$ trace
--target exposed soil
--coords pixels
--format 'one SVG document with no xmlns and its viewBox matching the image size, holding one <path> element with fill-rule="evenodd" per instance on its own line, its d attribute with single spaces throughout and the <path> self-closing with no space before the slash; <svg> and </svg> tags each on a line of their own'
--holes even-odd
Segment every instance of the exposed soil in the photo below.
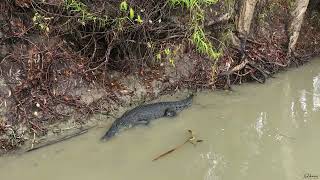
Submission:
<svg viewBox="0 0 320 180">
<path fill-rule="evenodd" d="M 84 25 L 78 24 L 79 14 L 69 14 L 62 7 L 63 1 L 55 0 L 45 3 L 38 1 L 20 0 L 12 1 L 6 0 L 0 2 L 0 65 L 1 71 L 0 84 L 1 112 L 0 127 L 0 154 L 13 152 L 26 144 L 36 144 L 41 140 L 46 139 L 49 134 L 56 136 L 69 129 L 73 130 L 96 124 L 91 118 L 95 114 L 101 114 L 111 115 L 121 108 L 151 100 L 163 94 L 169 94 L 187 89 L 194 91 L 204 89 L 231 89 L 231 85 L 252 82 L 264 83 L 272 75 L 293 65 L 298 66 L 308 61 L 311 57 L 319 55 L 320 49 L 319 41 L 320 33 L 319 10 L 310 11 L 305 19 L 300 37 L 296 54 L 288 59 L 286 47 L 288 38 L 286 34 L 287 14 L 287 5 L 279 1 L 275 1 L 262 9 L 260 13 L 266 13 L 263 17 L 258 14 L 251 37 L 247 41 L 244 51 L 235 46 L 231 45 L 233 23 L 232 18 L 226 21 L 217 22 L 205 28 L 214 45 L 224 51 L 223 56 L 215 63 L 206 56 L 199 54 L 188 40 L 186 24 L 187 20 L 179 15 L 183 9 L 172 9 L 166 7 L 163 0 L 155 4 L 144 2 L 132 1 L 134 7 L 144 7 L 143 12 L 145 16 L 150 18 L 149 22 L 159 22 L 141 25 L 133 24 L 123 24 L 123 29 L 120 33 L 117 29 L 96 27 L 94 22 Z M 105 7 L 117 9 L 120 2 L 104 3 L 105 1 L 85 2 L 95 15 L 107 14 L 113 16 L 120 12 L 115 11 L 105 12 Z M 155 60 L 154 53 L 165 48 L 170 48 L 174 57 L 174 65 L 165 58 L 161 60 Z M 223 2 L 215 5 L 208 12 L 216 11 L 215 15 L 209 14 L 207 21 L 216 19 L 228 11 Z M 44 17 L 55 17 L 51 19 L 40 19 L 45 26 L 44 31 L 39 29 L 39 25 L 33 20 L 36 11 Z M 150 40 L 154 43 L 155 49 L 148 49 Z M 163 17 L 163 13 L 170 14 L 170 18 Z M 215 71 L 211 68 L 217 64 Z"/>
</svg>

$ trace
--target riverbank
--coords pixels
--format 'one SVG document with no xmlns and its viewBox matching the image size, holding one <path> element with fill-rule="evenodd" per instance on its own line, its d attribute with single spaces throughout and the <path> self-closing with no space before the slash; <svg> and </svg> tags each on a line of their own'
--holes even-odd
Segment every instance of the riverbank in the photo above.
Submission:
<svg viewBox="0 0 320 180">
<path fill-rule="evenodd" d="M 290 67 L 304 64 L 313 56 L 319 55 L 320 49 L 318 43 L 320 39 L 318 15 L 313 12 L 309 13 L 304 22 L 296 53 L 292 56 L 287 56 L 286 44 L 288 38 L 286 32 L 286 6 L 276 1 L 265 8 L 257 15 L 257 19 L 253 26 L 254 33 L 247 39 L 244 50 L 230 42 L 234 40 L 233 24 L 231 20 L 213 22 L 229 12 L 226 4 L 218 3 L 209 7 L 208 12 L 218 12 L 213 16 L 207 16 L 205 29 L 212 44 L 221 52 L 221 56 L 214 61 L 208 55 L 199 53 L 197 47 L 189 41 L 190 37 L 185 35 L 189 29 L 182 24 L 188 19 L 178 16 L 181 11 L 191 13 L 185 9 L 173 8 L 163 8 L 161 12 L 171 13 L 173 18 L 157 17 L 142 25 L 130 22 L 121 24 L 124 30 L 95 27 L 98 20 L 89 19 L 79 24 L 80 19 L 77 13 L 71 14 L 61 8 L 61 1 L 54 1 L 49 4 L 38 2 L 19 4 L 24 1 L 6 2 L 0 2 L 1 15 L 0 20 L 3 25 L 0 32 L 1 44 L 1 77 L 0 81 L 1 107 L 0 134 L 0 154 L 13 152 L 23 146 L 29 148 L 47 140 L 86 126 L 92 126 L 98 123 L 93 117 L 97 114 L 104 114 L 117 117 L 123 108 L 152 100 L 162 95 L 186 90 L 221 89 L 230 89 L 232 85 L 253 82 L 263 83 L 274 74 Z M 88 9 L 80 12 L 87 14 L 86 18 L 100 17 L 95 14 L 103 13 L 103 9 L 99 9 L 101 1 L 96 4 L 88 4 Z M 140 9 L 141 15 L 144 11 L 145 19 L 152 9 Z M 102 123 L 105 128 L 113 121 L 109 119 Z M 139 32 L 148 32 L 147 36 Z M 152 48 L 153 54 L 147 49 Z M 118 3 L 111 7 L 118 7 Z M 159 1 L 158 7 L 163 4 Z"/>
<path fill-rule="evenodd" d="M 265 180 L 285 180 L 302 179 L 306 174 L 319 175 L 320 171 L 318 153 L 320 145 L 317 141 L 320 134 L 319 128 L 320 104 L 320 61 L 314 61 L 299 68 L 276 74 L 274 79 L 270 79 L 263 85 L 252 83 L 241 86 L 234 86 L 234 91 L 221 91 L 213 92 L 209 90 L 197 93 L 194 99 L 194 104 L 174 118 L 162 118 L 151 122 L 149 127 L 141 126 L 124 131 L 107 142 L 100 142 L 99 138 L 105 133 L 105 127 L 91 130 L 86 134 L 65 142 L 46 147 L 30 153 L 26 153 L 22 155 L 4 156 L 0 158 L 0 172 L 2 179 L 43 179 L 52 180 L 61 179 L 76 180 L 99 179 L 107 178 L 116 180 L 129 179 L 135 180 L 146 179 L 160 180 L 167 179 L 174 179 L 193 180 L 197 179 L 252 180 L 260 179 Z M 197 138 L 204 141 L 195 145 L 188 143 L 177 150 L 156 161 L 152 161 L 157 156 L 183 143 L 189 136 L 187 129 L 191 129 Z M 160 100 L 175 99 L 179 96 L 169 97 L 162 96 Z M 20 169 L 18 173 L 11 169 Z M 102 116 L 101 121 L 106 121 Z"/>
</svg>

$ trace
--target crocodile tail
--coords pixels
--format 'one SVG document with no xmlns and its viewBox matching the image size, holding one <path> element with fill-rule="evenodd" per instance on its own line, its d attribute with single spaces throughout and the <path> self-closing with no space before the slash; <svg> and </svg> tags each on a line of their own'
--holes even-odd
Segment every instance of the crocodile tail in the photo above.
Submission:
<svg viewBox="0 0 320 180">
<path fill-rule="evenodd" d="M 107 141 L 113 136 L 111 136 L 106 133 L 104 136 L 102 136 L 100 140 L 103 141 Z"/>
<path fill-rule="evenodd" d="M 100 140 L 102 141 L 106 141 L 110 138 L 106 137 L 106 136 L 105 134 L 104 136 L 102 136 Z"/>
<path fill-rule="evenodd" d="M 102 141 L 106 141 L 113 137 L 114 135 L 115 137 L 115 133 L 116 134 L 118 130 L 117 126 L 113 126 L 115 125 L 113 124 L 101 139 Z"/>
</svg>

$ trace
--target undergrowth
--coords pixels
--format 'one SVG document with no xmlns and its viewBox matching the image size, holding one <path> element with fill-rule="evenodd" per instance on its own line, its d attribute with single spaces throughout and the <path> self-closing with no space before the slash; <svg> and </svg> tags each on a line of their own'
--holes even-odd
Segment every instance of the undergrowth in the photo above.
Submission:
<svg viewBox="0 0 320 180">
<path fill-rule="evenodd" d="M 221 54 L 215 50 L 212 44 L 207 38 L 203 27 L 204 17 L 203 7 L 209 5 L 215 4 L 219 0 L 169 0 L 170 4 L 174 6 L 180 6 L 185 7 L 190 11 L 191 17 L 190 23 L 191 29 L 190 27 L 191 35 L 191 41 L 199 52 L 207 55 L 213 60 L 215 60 L 220 57 Z"/>
<path fill-rule="evenodd" d="M 79 1 L 75 0 L 65 0 L 65 6 L 66 10 L 72 14 L 78 14 L 82 15 L 77 19 L 80 24 L 85 25 L 89 22 L 98 23 L 99 27 L 105 27 L 107 23 L 108 19 L 108 16 L 103 17 L 97 16 L 90 12 L 85 4 Z"/>
<path fill-rule="evenodd" d="M 136 34 L 135 30 L 140 29 L 144 31 L 144 37 L 133 41 L 139 41 L 141 42 L 139 46 L 146 44 L 142 49 L 149 52 L 139 56 L 149 59 L 145 56 L 149 53 L 149 58 L 156 57 L 157 60 L 161 53 L 166 51 L 161 49 L 166 47 L 161 45 L 157 45 L 155 42 L 159 43 L 158 37 L 150 38 L 154 32 L 146 32 L 144 28 L 147 26 L 154 26 L 156 21 L 149 19 L 147 23 L 145 21 L 142 14 L 148 15 L 143 8 L 139 8 L 132 2 L 123 1 L 118 4 L 118 13 L 111 15 L 106 15 L 103 17 L 95 15 L 89 11 L 88 7 L 82 2 L 75 0 L 65 0 L 65 7 L 69 13 L 67 14 L 77 14 L 81 16 L 76 20 L 84 26 L 90 23 L 98 23 L 100 29 L 108 25 L 107 29 L 118 30 L 120 34 L 114 34 L 120 39 L 123 32 L 131 34 Z M 166 0 L 171 7 L 181 7 L 186 8 L 190 13 L 190 17 L 187 31 L 189 32 L 188 38 L 195 46 L 196 50 L 200 53 L 205 54 L 214 61 L 220 57 L 221 53 L 218 52 L 206 36 L 203 25 L 204 21 L 204 7 L 217 3 L 217 0 Z M 161 14 L 162 9 L 158 9 L 163 5 L 160 0 L 156 7 L 160 7 L 156 10 L 150 12 L 150 14 L 159 11 Z M 167 18 L 164 13 L 163 17 L 155 17 L 161 26 L 161 20 Z M 174 58 L 171 57 L 167 58 L 171 64 L 174 65 Z M 121 52 L 117 56 L 124 54 L 133 54 L 131 53 Z M 130 37 L 126 37 L 122 39 L 130 39 Z M 131 60 L 135 57 L 129 57 Z M 163 4 L 167 4 L 164 0 Z M 168 54 L 164 55 L 168 57 Z"/>
</svg>

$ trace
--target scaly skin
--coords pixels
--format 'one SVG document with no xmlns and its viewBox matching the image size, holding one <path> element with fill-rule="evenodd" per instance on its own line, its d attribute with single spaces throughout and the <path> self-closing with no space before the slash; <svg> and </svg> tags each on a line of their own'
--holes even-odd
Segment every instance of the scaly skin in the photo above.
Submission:
<svg viewBox="0 0 320 180">
<path fill-rule="evenodd" d="M 189 97 L 183 100 L 170 102 L 162 102 L 151 104 L 150 104 L 139 106 L 123 114 L 120 118 L 116 119 L 110 128 L 102 138 L 102 140 L 107 140 L 114 136 L 115 134 L 119 132 L 120 129 L 125 128 L 130 128 L 134 126 L 139 124 L 143 124 L 148 125 L 150 121 L 156 119 L 167 116 L 168 117 L 172 117 L 176 115 L 176 113 L 182 111 L 182 110 L 191 106 L 193 95 L 190 95 Z"/>
</svg>

